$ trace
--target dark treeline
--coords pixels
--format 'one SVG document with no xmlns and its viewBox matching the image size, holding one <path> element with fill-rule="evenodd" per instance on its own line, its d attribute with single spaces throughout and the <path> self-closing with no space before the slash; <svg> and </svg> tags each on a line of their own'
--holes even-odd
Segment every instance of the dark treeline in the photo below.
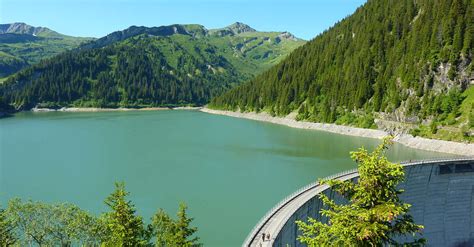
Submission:
<svg viewBox="0 0 474 247">
<path fill-rule="evenodd" d="M 106 47 L 67 52 L 50 59 L 45 60 L 16 74 L 0 86 L 0 91 L 4 100 L 20 109 L 29 109 L 40 103 L 45 107 L 75 106 L 92 107 L 128 107 L 182 105 L 201 105 L 206 103 L 213 97 L 243 79 L 234 69 L 224 57 L 215 53 L 215 47 L 204 42 L 192 42 L 193 37 L 184 37 L 173 39 L 166 37 L 150 37 L 146 35 L 140 35 Z"/>
<path fill-rule="evenodd" d="M 194 236 L 197 231 L 196 227 L 191 226 L 192 219 L 187 214 L 187 206 L 182 203 L 179 207 L 176 218 L 172 218 L 160 208 L 151 219 L 151 224 L 145 225 L 142 218 L 136 214 L 136 209 L 132 202 L 127 199 L 129 192 L 126 191 L 123 183 L 117 183 L 115 191 L 104 200 L 110 211 L 96 217 L 81 209 L 75 205 L 66 203 L 58 204 L 51 204 L 29 201 L 24 202 L 19 199 L 11 199 L 6 209 L 0 209 L 0 246 L 4 247 L 13 246 L 128 246 L 184 247 L 201 246 L 198 237 Z"/>
<path fill-rule="evenodd" d="M 252 80 L 212 100 L 211 108 L 247 111 L 257 111 L 264 110 L 277 115 L 285 115 L 298 109 L 298 119 L 322 122 L 334 122 L 344 124 L 353 124 L 365 127 L 373 126 L 372 112 L 383 112 L 392 113 L 397 110 L 408 116 L 414 116 L 423 119 L 433 117 L 438 121 L 449 119 L 455 121 L 461 113 L 459 108 L 463 99 L 463 93 L 469 85 L 469 80 L 473 79 L 472 53 L 474 29 L 474 5 L 472 0 L 369 0 L 365 5 L 359 8 L 356 12 L 295 51 L 281 63 Z"/>
</svg>

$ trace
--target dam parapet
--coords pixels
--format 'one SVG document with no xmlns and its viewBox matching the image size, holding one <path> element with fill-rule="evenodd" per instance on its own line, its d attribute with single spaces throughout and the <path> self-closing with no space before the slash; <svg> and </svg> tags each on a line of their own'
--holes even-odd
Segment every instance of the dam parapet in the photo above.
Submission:
<svg viewBox="0 0 474 247">
<path fill-rule="evenodd" d="M 423 237 L 427 239 L 428 246 L 472 246 L 474 242 L 474 157 L 448 158 L 401 162 L 405 170 L 405 180 L 399 187 L 405 190 L 400 197 L 403 201 L 412 205 L 410 212 L 416 223 L 424 225 Z M 296 239 L 299 233 L 295 220 L 305 220 L 310 217 L 327 222 L 319 213 L 323 206 L 318 195 L 323 192 L 338 203 L 344 203 L 345 199 L 335 193 L 326 185 L 315 182 L 298 190 L 284 199 L 267 212 L 252 230 L 242 246 L 295 246 L 305 246 Z M 325 179 L 355 180 L 358 176 L 357 168 L 326 177 Z M 265 241 L 261 240 L 263 234 L 270 235 L 270 239 Z"/>
</svg>

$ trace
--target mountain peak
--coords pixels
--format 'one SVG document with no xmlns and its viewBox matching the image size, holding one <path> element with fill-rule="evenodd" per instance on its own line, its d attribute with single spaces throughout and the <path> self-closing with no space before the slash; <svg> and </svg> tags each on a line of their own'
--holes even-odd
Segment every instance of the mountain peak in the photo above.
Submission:
<svg viewBox="0 0 474 247">
<path fill-rule="evenodd" d="M 36 36 L 42 36 L 55 37 L 62 36 L 62 35 L 50 29 L 43 27 L 35 27 L 22 22 L 14 22 L 16 23 L 4 24 L 0 24 L 0 34 L 5 34 L 9 33 L 16 34 L 24 34 Z"/>
<path fill-rule="evenodd" d="M 299 39 L 295 37 L 292 33 L 285 31 L 286 32 L 282 32 L 276 37 L 280 40 L 289 40 L 296 41 Z"/>
<path fill-rule="evenodd" d="M 255 32 L 257 31 L 248 25 L 240 22 L 236 22 L 226 27 L 225 29 L 228 29 L 232 31 L 236 34 L 248 32 Z"/>
<path fill-rule="evenodd" d="M 240 22 L 236 22 L 232 24 L 223 28 L 221 28 L 209 30 L 211 34 L 212 33 L 218 36 L 232 36 L 237 35 L 242 33 L 253 32 L 257 32 L 257 31 L 248 25 Z"/>
</svg>

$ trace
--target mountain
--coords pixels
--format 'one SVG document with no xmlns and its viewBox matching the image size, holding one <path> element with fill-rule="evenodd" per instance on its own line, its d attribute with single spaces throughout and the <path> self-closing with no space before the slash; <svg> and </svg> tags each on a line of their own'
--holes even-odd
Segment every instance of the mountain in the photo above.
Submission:
<svg viewBox="0 0 474 247">
<path fill-rule="evenodd" d="M 51 57 L 60 53 L 77 47 L 83 42 L 91 40 L 90 38 L 83 38 L 67 36 L 44 27 L 35 27 L 22 23 L 14 23 L 10 24 L 0 24 L 0 78 L 8 76 L 29 65 L 37 63 L 42 59 Z"/>
<path fill-rule="evenodd" d="M 243 23 L 237 22 L 233 24 L 223 28 L 210 30 L 211 33 L 216 35 L 219 36 L 232 36 L 237 35 L 242 33 L 251 32 L 256 32 L 256 30 L 245 24 Z"/>
<path fill-rule="evenodd" d="M 369 0 L 350 16 L 344 19 L 303 46 L 297 49 L 279 64 L 253 79 L 212 100 L 210 107 L 218 109 L 249 111 L 266 111 L 274 115 L 284 116 L 293 112 L 297 114 L 296 119 L 318 122 L 325 122 L 371 128 L 378 128 L 398 132 L 406 132 L 431 138 L 461 141 L 474 141 L 474 69 L 472 63 L 473 54 L 474 16 L 474 3 L 470 0 L 445 0 L 441 1 L 423 0 Z"/>
<path fill-rule="evenodd" d="M 88 43 L 81 46 L 82 49 L 99 48 L 112 44 L 116 42 L 122 41 L 131 37 L 136 36 L 142 34 L 146 34 L 152 36 L 157 36 L 162 37 L 169 36 L 177 34 L 186 35 L 196 37 L 198 34 L 205 35 L 207 34 L 207 30 L 203 26 L 199 25 L 179 25 L 175 24 L 175 25 L 155 27 L 133 26 L 121 31 L 117 31 L 96 40 Z"/>
<path fill-rule="evenodd" d="M 231 30 L 229 34 L 207 29 L 200 25 L 175 25 L 156 27 L 132 27 L 83 44 L 76 49 L 42 61 L 11 76 L 0 87 L 0 93 L 5 101 L 13 105 L 18 109 L 29 109 L 36 106 L 52 107 L 69 106 L 120 107 L 133 107 L 179 105 L 202 105 L 208 103 L 211 97 L 216 96 L 278 63 L 293 50 L 306 42 L 286 32 L 259 32 L 241 23 L 236 23 L 221 30 Z"/>
<path fill-rule="evenodd" d="M 245 33 L 251 33 L 256 34 L 259 32 L 247 25 L 239 22 L 237 22 L 224 28 L 207 30 L 204 26 L 196 24 L 182 25 L 177 24 L 166 26 L 152 27 L 136 26 L 132 26 L 124 30 L 114 32 L 106 36 L 87 44 L 82 45 L 82 48 L 98 48 L 141 34 L 146 34 L 154 36 L 169 36 L 177 34 L 186 35 L 196 37 L 204 37 L 217 36 L 221 37 L 230 36 L 234 36 Z"/>
<path fill-rule="evenodd" d="M 44 27 L 35 27 L 28 25 L 24 23 L 13 23 L 11 24 L 0 24 L 0 34 L 19 34 L 36 36 L 43 37 L 61 37 L 65 36 L 49 29 Z"/>
<path fill-rule="evenodd" d="M 84 44 L 78 49 L 86 49 L 101 48 L 127 39 L 139 35 L 148 35 L 148 37 L 162 37 L 177 36 L 181 35 L 194 38 L 199 41 L 209 43 L 217 47 L 225 58 L 238 67 L 242 67 L 241 70 L 254 75 L 259 73 L 278 63 L 282 57 L 305 42 L 304 40 L 297 38 L 289 32 L 259 32 L 247 25 L 239 22 L 237 22 L 224 28 L 207 30 L 204 26 L 195 24 L 181 25 L 177 24 L 168 26 L 153 27 L 133 26 L 121 31 L 117 31 L 96 40 Z"/>
</svg>

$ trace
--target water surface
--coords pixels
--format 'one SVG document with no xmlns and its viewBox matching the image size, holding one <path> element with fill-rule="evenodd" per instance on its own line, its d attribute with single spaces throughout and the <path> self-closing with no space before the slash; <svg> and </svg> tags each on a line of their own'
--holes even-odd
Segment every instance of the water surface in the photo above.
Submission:
<svg viewBox="0 0 474 247">
<path fill-rule="evenodd" d="M 159 207 L 174 215 L 180 201 L 187 202 L 202 241 L 207 246 L 240 246 L 247 234 L 266 211 L 283 198 L 297 189 L 319 178 L 355 167 L 349 158 L 349 152 L 363 146 L 371 149 L 379 144 L 378 140 L 346 136 L 312 130 L 301 130 L 267 123 L 208 114 L 195 111 L 135 111 L 127 112 L 71 113 L 60 112 L 42 113 L 20 113 L 11 118 L 0 120 L 0 204 L 5 205 L 7 200 L 14 197 L 52 202 L 71 202 L 97 215 L 107 209 L 102 202 L 112 190 L 115 181 L 124 181 L 139 212 L 147 221 Z M 395 161 L 443 156 L 447 155 L 406 148 L 396 143 L 389 152 L 389 157 Z"/>
</svg>

